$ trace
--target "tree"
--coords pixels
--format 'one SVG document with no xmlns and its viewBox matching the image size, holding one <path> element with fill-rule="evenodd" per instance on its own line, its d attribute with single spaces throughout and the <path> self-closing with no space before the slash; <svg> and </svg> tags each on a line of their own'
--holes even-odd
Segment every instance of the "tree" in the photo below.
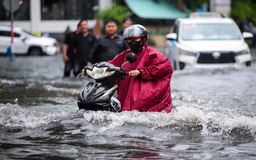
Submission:
<svg viewBox="0 0 256 160">
<path fill-rule="evenodd" d="M 241 1 L 237 0 L 232 0 L 231 11 L 231 17 L 232 17 L 237 20 L 237 22 L 243 23 L 244 22 L 248 20 L 250 20 L 256 22 L 256 11 L 255 13 L 256 7 L 256 2 L 253 0 L 245 0 Z"/>
<path fill-rule="evenodd" d="M 111 7 L 107 9 L 101 11 L 97 14 L 97 18 L 100 19 L 102 19 L 104 21 L 110 18 L 111 18 L 117 21 L 119 29 L 121 27 L 122 21 L 126 18 L 131 16 L 132 14 L 127 8 L 121 5 L 119 5 L 115 3 L 113 3 Z"/>
<path fill-rule="evenodd" d="M 232 0 L 231 9 L 231 17 L 235 20 L 239 27 L 242 32 L 245 31 L 249 31 L 251 30 L 249 24 L 256 24 L 256 11 L 255 13 L 256 7 L 256 2 L 253 0 L 245 0 L 241 1 L 237 0 Z M 249 22 L 251 23 L 248 23 Z"/>
</svg>

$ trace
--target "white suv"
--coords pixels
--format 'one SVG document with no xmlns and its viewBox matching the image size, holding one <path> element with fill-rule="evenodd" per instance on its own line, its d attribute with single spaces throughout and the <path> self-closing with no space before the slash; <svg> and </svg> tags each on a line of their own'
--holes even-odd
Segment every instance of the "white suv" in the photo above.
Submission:
<svg viewBox="0 0 256 160">
<path fill-rule="evenodd" d="M 236 23 L 230 18 L 216 17 L 195 17 L 193 18 L 185 18 L 177 19 L 170 33 L 166 36 L 168 40 L 168 50 L 167 54 L 168 58 L 172 61 L 174 68 L 178 69 L 182 69 L 187 66 L 198 68 L 219 68 L 228 66 L 232 66 L 234 67 L 243 65 L 247 66 L 251 66 L 251 54 L 249 48 L 247 44 L 244 40 L 244 38 L 252 38 L 252 33 L 243 33 L 242 35 Z"/>
<path fill-rule="evenodd" d="M 12 53 L 18 55 L 24 54 L 33 55 L 44 55 L 42 54 L 51 55 L 55 55 L 58 51 L 59 53 L 59 46 L 57 40 L 53 38 L 47 37 L 36 37 L 31 35 L 22 29 L 18 27 L 14 27 L 13 29 L 14 35 L 13 42 Z M 10 35 L 11 27 L 9 26 L 0 26 L 0 52 L 1 54 L 5 54 L 7 53 L 7 49 L 10 45 L 11 43 L 11 39 Z"/>
</svg>

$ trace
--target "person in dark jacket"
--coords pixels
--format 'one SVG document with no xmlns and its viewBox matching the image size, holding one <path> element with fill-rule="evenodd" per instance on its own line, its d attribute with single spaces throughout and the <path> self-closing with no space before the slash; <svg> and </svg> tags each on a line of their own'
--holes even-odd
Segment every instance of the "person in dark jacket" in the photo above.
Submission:
<svg viewBox="0 0 256 160">
<path fill-rule="evenodd" d="M 81 26 L 81 32 L 77 35 L 75 36 L 74 43 L 74 51 L 76 56 L 75 59 L 76 63 L 75 68 L 75 74 L 78 75 L 84 67 L 85 66 L 87 65 L 89 55 L 92 49 L 93 45 L 96 40 L 96 38 L 94 34 L 90 32 L 88 26 L 87 21 L 83 21 L 82 25 Z"/>
<path fill-rule="evenodd" d="M 71 73 L 72 69 L 73 71 L 73 73 L 76 77 L 76 74 L 74 74 L 78 71 L 75 71 L 75 55 L 73 49 L 74 51 L 74 42 L 75 36 L 79 34 L 81 32 L 81 28 L 83 21 L 84 20 L 80 20 L 78 24 L 77 23 L 77 27 L 76 31 L 70 32 L 70 31 L 66 33 L 63 44 L 63 48 L 62 50 L 63 56 L 63 60 L 65 64 L 64 69 L 64 77 L 69 77 Z"/>
<path fill-rule="evenodd" d="M 90 53 L 88 65 L 90 65 L 93 63 L 97 63 L 103 61 L 107 61 L 113 59 L 116 55 L 129 48 L 129 47 L 123 40 L 122 36 L 118 35 L 117 32 L 118 27 L 116 21 L 112 19 L 108 19 L 105 23 L 105 35 L 102 36 L 97 39 L 93 46 L 91 53 Z"/>
<path fill-rule="evenodd" d="M 167 57 L 162 53 L 150 46 L 147 42 L 147 35 L 148 33 L 145 27 L 141 25 L 133 25 L 125 29 L 123 36 L 129 45 L 130 49 L 124 51 L 116 56 L 113 60 L 108 62 L 114 65 L 120 67 L 126 62 L 126 55 L 131 52 L 135 53 L 137 57 L 137 61 L 133 63 L 128 63 L 122 66 L 127 71 L 129 76 L 126 76 L 124 80 L 119 80 L 117 83 L 118 87 L 117 94 L 122 107 L 121 110 L 124 111 L 131 111 L 136 110 L 142 112 L 163 112 L 170 113 L 172 108 L 171 85 L 170 83 L 173 71 L 171 64 Z"/>
</svg>

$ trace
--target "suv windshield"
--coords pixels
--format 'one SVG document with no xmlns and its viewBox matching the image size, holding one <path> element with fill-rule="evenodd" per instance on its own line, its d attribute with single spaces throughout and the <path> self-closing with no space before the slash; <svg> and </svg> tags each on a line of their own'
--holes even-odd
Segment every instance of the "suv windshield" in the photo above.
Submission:
<svg viewBox="0 0 256 160">
<path fill-rule="evenodd" d="M 185 40 L 237 40 L 241 39 L 240 33 L 236 26 L 233 24 L 226 24 L 220 23 L 218 24 L 214 23 L 208 24 L 210 23 L 204 24 L 184 24 L 182 30 L 182 39 Z"/>
</svg>

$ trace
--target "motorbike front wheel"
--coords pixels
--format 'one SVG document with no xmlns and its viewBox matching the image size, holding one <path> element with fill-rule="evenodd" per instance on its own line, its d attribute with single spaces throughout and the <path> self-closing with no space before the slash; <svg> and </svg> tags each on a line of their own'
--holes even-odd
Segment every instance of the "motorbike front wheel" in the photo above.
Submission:
<svg viewBox="0 0 256 160">
<path fill-rule="evenodd" d="M 121 110 L 121 105 L 118 99 L 114 97 L 111 97 L 111 101 L 110 104 L 112 108 L 111 109 L 112 112 L 120 112 Z"/>
</svg>

